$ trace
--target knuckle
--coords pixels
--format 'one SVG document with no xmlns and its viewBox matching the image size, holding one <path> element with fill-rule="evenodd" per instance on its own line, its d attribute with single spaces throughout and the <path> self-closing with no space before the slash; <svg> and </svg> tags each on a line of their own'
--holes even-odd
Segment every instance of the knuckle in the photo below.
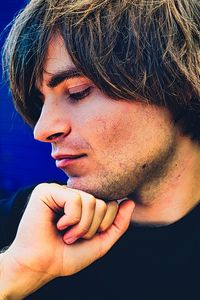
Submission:
<svg viewBox="0 0 200 300">
<path fill-rule="evenodd" d="M 70 221 L 70 223 L 75 224 L 79 223 L 80 221 L 80 217 L 78 216 L 73 216 Z"/>
<path fill-rule="evenodd" d="M 98 203 L 97 201 L 99 209 L 103 212 L 106 212 L 107 211 L 107 207 L 106 203 L 102 200 L 98 200 Z"/>
<path fill-rule="evenodd" d="M 48 183 L 46 184 L 53 188 L 63 188 L 62 185 L 60 185 L 56 183 L 49 183 L 48 185 Z"/>
<path fill-rule="evenodd" d="M 49 190 L 49 184 L 47 183 L 41 183 L 37 185 L 34 189 L 32 193 L 43 192 L 47 190 L 48 188 Z"/>
<path fill-rule="evenodd" d="M 117 211 L 119 206 L 119 205 L 116 201 L 113 201 L 109 202 L 109 205 L 110 209 L 114 210 L 112 211 Z"/>
<path fill-rule="evenodd" d="M 96 206 L 96 201 L 95 197 L 91 195 L 92 196 L 87 197 L 87 201 L 88 205 L 90 208 L 94 208 L 95 204 Z"/>
<path fill-rule="evenodd" d="M 72 203 L 75 205 L 79 205 L 80 203 L 81 198 L 80 194 L 76 193 L 73 193 L 73 198 L 69 199 L 74 202 Z M 71 193 L 70 194 L 71 196 Z"/>
<path fill-rule="evenodd" d="M 78 236 L 83 236 L 87 234 L 88 232 L 88 230 L 89 228 L 85 226 L 83 227 L 78 228 L 77 232 Z"/>
<path fill-rule="evenodd" d="M 76 217 L 79 218 L 79 213 L 81 205 L 80 199 L 81 200 L 79 195 L 75 195 L 70 193 L 68 194 L 67 195 L 67 199 L 68 199 L 65 203 L 64 208 L 64 212 L 71 217 L 72 217 L 72 216 L 76 218 Z"/>
<path fill-rule="evenodd" d="M 72 190 L 68 188 L 67 187 L 66 191 L 69 196 L 72 197 L 73 201 L 78 201 L 76 202 L 80 201 L 81 197 L 79 193 L 77 192 L 79 191 Z"/>
<path fill-rule="evenodd" d="M 85 234 L 83 237 L 84 239 L 88 240 L 92 238 L 93 236 L 93 234 L 87 233 L 89 234 Z"/>
<path fill-rule="evenodd" d="M 66 226 L 70 226 L 78 224 L 80 221 L 80 219 L 76 217 L 68 215 L 64 215 L 61 219 L 62 219 L 62 224 Z"/>
</svg>

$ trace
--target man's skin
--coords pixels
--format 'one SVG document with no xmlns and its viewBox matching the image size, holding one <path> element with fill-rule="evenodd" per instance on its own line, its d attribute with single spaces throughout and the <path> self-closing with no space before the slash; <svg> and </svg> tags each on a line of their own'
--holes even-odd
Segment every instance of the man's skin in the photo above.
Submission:
<svg viewBox="0 0 200 300">
<path fill-rule="evenodd" d="M 182 135 L 178 127 L 173 124 L 171 115 L 167 109 L 140 103 L 136 98 L 132 101 L 114 100 L 107 97 L 87 78 L 79 74 L 61 81 L 59 76 L 60 72 L 75 68 L 60 36 L 55 34 L 50 42 L 46 59 L 44 65 L 43 82 L 37 82 L 37 86 L 44 104 L 42 110 L 41 115 L 34 129 L 34 137 L 38 140 L 52 143 L 52 156 L 56 159 L 56 163 L 69 177 L 67 187 L 54 184 L 41 184 L 33 192 L 20 224 L 16 238 L 8 250 L 1 255 L 0 290 L 3 290 L 1 299 L 21 299 L 54 278 L 60 276 L 66 276 L 77 272 L 104 255 L 126 230 L 131 220 L 138 223 L 146 223 L 158 225 L 171 223 L 181 218 L 199 202 L 200 196 L 199 180 L 200 176 L 200 151 L 199 146 L 186 137 Z M 135 209 L 133 214 L 134 204 L 132 200 L 125 200 L 117 207 L 115 200 L 124 198 L 134 199 Z M 84 155 L 79 158 L 70 159 L 68 155 Z M 73 99 L 77 93 L 83 93 L 79 100 Z M 62 229 L 67 229 L 69 225 L 73 225 L 70 230 L 62 234 Z"/>
<path fill-rule="evenodd" d="M 75 67 L 65 47 L 63 40 L 57 35 L 51 41 L 44 66 L 43 82 L 37 84 L 44 102 L 42 112 L 34 131 L 34 135 L 37 140 L 52 143 L 52 154 L 55 158 L 58 154 L 86 154 L 86 156 L 80 159 L 75 163 L 62 168 L 69 178 L 67 183 L 68 187 L 85 191 L 101 199 L 120 199 L 132 194 L 137 205 L 132 219 L 137 222 L 169 223 L 178 220 L 188 212 L 200 199 L 200 146 L 194 143 L 187 137 L 183 136 L 178 128 L 174 126 L 169 111 L 164 108 L 140 103 L 135 100 L 131 101 L 113 100 L 107 97 L 99 90 L 93 84 L 90 80 L 84 77 L 71 78 L 62 82 L 54 87 L 49 87 L 48 83 L 53 76 L 61 71 Z M 79 92 L 92 86 L 90 95 L 78 101 L 70 100 L 69 95 Z"/>
<path fill-rule="evenodd" d="M 7 251 L 0 255 L 0 299 L 14 299 L 12 300 L 22 299 L 53 279 L 60 276 L 67 276 L 76 273 L 104 255 L 120 237 L 126 230 L 130 222 L 134 206 L 131 200 L 124 201 L 120 206 L 114 222 L 106 231 L 95 234 L 91 239 L 83 239 L 70 245 L 65 242 L 63 236 L 56 226 L 62 212 L 66 203 L 77 202 L 88 202 L 88 207 L 84 207 L 80 223 L 88 218 L 85 215 L 94 215 L 94 207 L 95 199 L 90 195 L 80 191 L 74 191 L 62 186 L 55 184 L 42 184 L 37 186 L 33 192 L 30 200 L 20 223 L 16 238 Z"/>
</svg>

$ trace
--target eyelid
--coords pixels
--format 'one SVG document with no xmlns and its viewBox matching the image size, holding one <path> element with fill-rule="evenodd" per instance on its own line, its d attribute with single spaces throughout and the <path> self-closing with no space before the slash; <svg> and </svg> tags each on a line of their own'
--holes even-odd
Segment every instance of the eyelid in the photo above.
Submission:
<svg viewBox="0 0 200 300">
<path fill-rule="evenodd" d="M 76 94 L 80 93 L 89 88 L 93 88 L 94 86 L 95 85 L 90 82 L 86 82 L 78 85 L 76 85 L 69 87 L 67 87 L 67 92 L 69 95 Z M 35 95 L 43 104 L 45 101 L 45 95 L 37 88 L 35 88 Z"/>
<path fill-rule="evenodd" d="M 79 85 L 72 87 L 68 88 L 68 90 L 69 94 L 73 94 L 78 93 L 82 91 L 83 91 L 89 87 L 93 87 L 94 86 L 90 83 L 87 83 Z"/>
</svg>

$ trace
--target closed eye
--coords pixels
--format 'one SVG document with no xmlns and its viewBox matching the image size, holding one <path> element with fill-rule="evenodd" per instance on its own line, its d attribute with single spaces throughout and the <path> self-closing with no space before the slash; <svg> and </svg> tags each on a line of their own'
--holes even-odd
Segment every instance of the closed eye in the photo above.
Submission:
<svg viewBox="0 0 200 300">
<path fill-rule="evenodd" d="M 69 99 L 70 101 L 75 102 L 81 100 L 85 98 L 90 94 L 93 87 L 91 86 L 88 87 L 84 89 L 79 92 L 73 93 L 71 91 L 71 94 L 69 89 Z"/>
<path fill-rule="evenodd" d="M 85 84 L 81 84 L 83 85 L 80 85 L 67 89 L 67 97 L 69 101 L 73 102 L 77 102 L 87 97 L 91 92 L 94 87 L 93 85 L 89 85 L 89 86 Z M 44 103 L 45 99 L 44 95 L 36 88 L 34 90 L 34 98 L 35 98 L 42 104 Z"/>
</svg>

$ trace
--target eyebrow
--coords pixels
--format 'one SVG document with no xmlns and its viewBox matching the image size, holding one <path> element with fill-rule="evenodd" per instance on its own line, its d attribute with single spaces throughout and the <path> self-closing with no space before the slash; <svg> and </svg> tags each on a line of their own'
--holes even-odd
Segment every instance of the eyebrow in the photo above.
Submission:
<svg viewBox="0 0 200 300">
<path fill-rule="evenodd" d="M 69 69 L 63 70 L 56 73 L 52 75 L 52 76 L 48 82 L 47 85 L 48 87 L 53 88 L 57 86 L 65 80 L 70 80 L 68 79 L 81 77 L 85 76 L 79 71 L 75 68 L 71 68 Z"/>
</svg>

